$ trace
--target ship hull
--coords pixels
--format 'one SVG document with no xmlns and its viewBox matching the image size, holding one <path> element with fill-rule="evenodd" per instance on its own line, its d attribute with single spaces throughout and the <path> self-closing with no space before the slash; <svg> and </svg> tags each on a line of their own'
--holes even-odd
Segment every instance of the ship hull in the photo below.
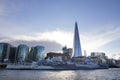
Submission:
<svg viewBox="0 0 120 80">
<path fill-rule="evenodd" d="M 5 69 L 10 70 L 87 70 L 100 69 L 108 69 L 108 67 L 104 67 L 92 66 L 87 65 L 75 66 L 71 66 L 67 65 L 63 66 L 42 66 L 44 65 L 40 66 L 32 66 L 18 65 L 11 65 L 9 66 Z"/>
</svg>

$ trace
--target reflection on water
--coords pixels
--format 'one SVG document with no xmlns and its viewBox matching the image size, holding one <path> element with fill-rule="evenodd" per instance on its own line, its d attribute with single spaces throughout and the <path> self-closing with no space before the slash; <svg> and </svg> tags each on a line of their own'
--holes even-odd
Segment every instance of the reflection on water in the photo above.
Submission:
<svg viewBox="0 0 120 80">
<path fill-rule="evenodd" d="M 0 70 L 0 80 L 120 80 L 120 69 L 115 69 L 116 68 L 112 69 L 108 69 L 94 70 L 73 70 L 69 71 L 71 70 L 64 71 L 66 70 L 60 71 L 49 71 L 45 70 L 47 71 L 43 70 Z"/>
</svg>

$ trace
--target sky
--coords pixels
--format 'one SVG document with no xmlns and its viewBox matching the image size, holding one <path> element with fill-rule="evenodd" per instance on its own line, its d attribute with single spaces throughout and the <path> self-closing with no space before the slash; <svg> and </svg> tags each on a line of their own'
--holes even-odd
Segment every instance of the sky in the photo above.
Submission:
<svg viewBox="0 0 120 80">
<path fill-rule="evenodd" d="M 45 46 L 45 50 L 49 52 L 52 51 L 61 51 L 61 48 L 66 45 L 69 49 L 73 47 L 73 37 L 74 33 L 75 21 L 77 21 L 79 30 L 80 38 L 81 42 L 82 50 L 86 50 L 88 54 L 95 51 L 100 52 L 105 52 L 107 56 L 113 57 L 116 58 L 120 57 L 120 5 L 120 0 L 0 0 L 0 42 L 7 42 L 15 46 L 19 45 L 20 44 L 26 44 L 30 46 L 42 45 Z"/>
</svg>

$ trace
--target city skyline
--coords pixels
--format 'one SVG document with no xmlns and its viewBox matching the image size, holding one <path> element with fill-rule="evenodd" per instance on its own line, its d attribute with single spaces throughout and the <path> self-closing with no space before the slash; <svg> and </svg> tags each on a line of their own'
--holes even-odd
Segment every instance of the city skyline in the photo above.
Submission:
<svg viewBox="0 0 120 80">
<path fill-rule="evenodd" d="M 61 1 L 55 0 L 35 0 L 37 1 L 31 0 L 32 1 L 26 0 L 22 0 L 18 1 L 14 0 L 8 1 L 10 0 L 0 0 L 0 42 L 7 42 L 12 44 L 17 45 L 21 43 L 33 46 L 37 44 L 38 45 L 45 45 L 49 48 L 54 45 L 54 46 L 56 50 L 61 50 L 60 48 L 65 45 L 69 47 L 73 47 L 74 24 L 76 20 L 78 23 L 78 27 L 80 32 L 79 34 L 81 37 L 81 44 L 82 50 L 93 51 L 97 51 L 106 52 L 107 55 L 112 55 L 115 53 L 120 53 L 119 47 L 120 45 L 119 41 L 120 41 L 120 12 L 119 7 L 120 9 L 120 1 L 118 0 L 102 0 L 98 1 L 94 0 L 88 1 L 90 0 L 59 0 Z M 54 50 L 55 49 L 50 49 L 50 50 Z M 50 45 L 52 46 L 47 46 Z"/>
</svg>

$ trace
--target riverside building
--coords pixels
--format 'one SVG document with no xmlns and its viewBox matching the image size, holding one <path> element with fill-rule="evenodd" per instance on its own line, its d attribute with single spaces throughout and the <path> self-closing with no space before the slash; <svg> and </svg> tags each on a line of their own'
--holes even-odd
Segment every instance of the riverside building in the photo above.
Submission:
<svg viewBox="0 0 120 80">
<path fill-rule="evenodd" d="M 15 57 L 15 61 L 19 63 L 24 62 L 26 57 L 26 54 L 30 53 L 29 52 L 29 47 L 28 46 L 24 44 L 20 44 L 17 48 L 17 51 Z"/>
<path fill-rule="evenodd" d="M 43 52 L 45 48 L 44 46 L 34 46 L 36 47 L 31 47 L 31 49 L 29 53 L 27 55 L 26 61 L 30 62 L 34 61 L 38 61 L 42 59 L 43 59 L 44 52 L 43 54 Z"/>
<path fill-rule="evenodd" d="M 11 45 L 7 43 L 0 43 L 0 62 L 7 62 L 9 60 L 10 50 Z"/>
<path fill-rule="evenodd" d="M 73 49 L 71 48 L 67 48 L 66 46 L 62 48 L 63 54 L 70 55 L 68 56 L 72 57 Z"/>
</svg>

